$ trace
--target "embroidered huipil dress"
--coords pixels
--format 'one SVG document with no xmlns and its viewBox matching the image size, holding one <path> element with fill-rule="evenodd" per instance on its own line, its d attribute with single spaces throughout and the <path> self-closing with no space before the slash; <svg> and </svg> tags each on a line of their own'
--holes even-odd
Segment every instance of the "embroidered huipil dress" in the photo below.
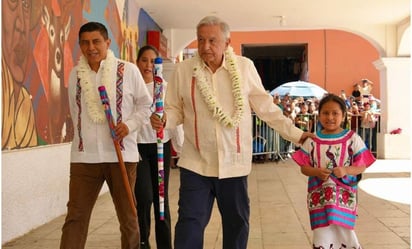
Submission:
<svg viewBox="0 0 412 249">
<path fill-rule="evenodd" d="M 357 211 L 357 176 L 347 175 L 339 179 L 335 175 L 331 174 L 327 181 L 323 181 L 316 177 L 308 177 L 308 192 L 307 201 L 310 217 L 311 227 L 313 231 L 313 248 L 361 248 L 354 230 Z M 302 166 L 321 167 L 325 167 L 331 169 L 335 167 L 362 166 L 368 167 L 376 160 L 367 148 L 361 138 L 354 132 L 350 130 L 344 130 L 338 134 L 322 134 L 319 130 L 315 139 L 307 139 L 301 148 L 292 157 L 298 165 Z"/>
</svg>

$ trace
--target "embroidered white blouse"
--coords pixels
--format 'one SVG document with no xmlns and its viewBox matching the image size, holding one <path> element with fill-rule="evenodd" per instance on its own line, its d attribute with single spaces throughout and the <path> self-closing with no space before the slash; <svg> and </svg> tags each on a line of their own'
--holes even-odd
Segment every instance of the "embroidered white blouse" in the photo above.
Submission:
<svg viewBox="0 0 412 249">
<path fill-rule="evenodd" d="M 124 67 L 121 110 L 122 114 L 122 121 L 126 124 L 129 129 L 129 134 L 123 140 L 123 147 L 122 154 L 124 162 L 138 162 L 139 156 L 136 141 L 137 134 L 143 126 L 149 122 L 149 118 L 151 114 L 150 108 L 152 100 L 141 75 L 137 67 L 132 63 L 116 59 L 116 65 L 111 65 L 112 85 L 110 88 L 115 90 L 107 92 L 109 98 L 112 115 L 115 120 L 117 116 L 116 107 L 116 84 L 117 62 L 120 61 L 125 63 Z M 72 142 L 71 157 L 71 162 L 93 163 L 114 162 L 118 161 L 116 153 L 107 120 L 102 123 L 93 122 L 88 113 L 85 100 L 84 88 L 81 92 L 81 111 L 79 116 L 79 108 L 76 99 L 76 95 L 78 78 L 77 73 L 78 65 L 71 72 L 69 80 L 69 101 L 71 117 L 73 121 L 74 131 L 74 137 Z M 90 69 L 90 83 L 95 85 L 95 94 L 99 95 L 98 88 L 101 84 L 102 73 L 104 69 L 106 60 L 103 60 L 97 73 Z M 83 152 L 79 148 L 79 143 L 83 143 Z M 104 112 L 103 104 L 101 111 Z"/>
<path fill-rule="evenodd" d="M 175 71 L 169 82 L 165 100 L 165 110 L 167 114 L 166 128 L 173 128 L 182 123 L 184 132 L 184 139 L 183 146 L 179 161 L 179 166 L 195 172 L 201 175 L 222 178 L 245 176 L 251 172 L 252 152 L 252 127 L 251 108 L 255 111 L 258 116 L 281 134 L 284 138 L 297 143 L 302 135 L 302 131 L 294 126 L 291 120 L 284 116 L 281 109 L 273 103 L 273 99 L 265 90 L 253 62 L 245 57 L 236 56 L 242 80 L 241 88 L 244 99 L 244 112 L 239 127 L 229 128 L 224 126 L 213 117 L 200 93 L 193 76 L 193 68 L 196 62 L 194 58 L 186 60 L 176 65 Z M 202 69 L 212 90 L 224 111 L 230 114 L 234 111 L 234 103 L 231 80 L 224 61 L 221 66 L 214 74 L 204 65 Z"/>
</svg>

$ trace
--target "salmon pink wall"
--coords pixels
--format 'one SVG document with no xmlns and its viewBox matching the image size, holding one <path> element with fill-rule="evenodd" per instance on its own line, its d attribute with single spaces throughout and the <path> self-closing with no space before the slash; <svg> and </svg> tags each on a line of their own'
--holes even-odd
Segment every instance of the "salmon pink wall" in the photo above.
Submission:
<svg viewBox="0 0 412 249">
<path fill-rule="evenodd" d="M 329 30 L 325 32 L 325 40 L 327 41 L 326 54 L 327 54 L 325 67 L 331 69 L 326 71 L 326 81 L 331 90 L 339 91 L 340 85 L 348 94 L 352 89 L 352 85 L 360 79 L 363 78 L 367 78 L 374 83 L 372 92 L 375 97 L 379 98 L 380 89 L 379 78 L 379 72 L 372 63 L 379 59 L 379 55 L 378 50 L 373 47 L 371 43 L 359 36 L 352 33 L 335 30 Z"/>
<path fill-rule="evenodd" d="M 353 89 L 353 84 L 360 81 L 363 78 L 367 78 L 375 83 L 372 92 L 375 97 L 380 98 L 379 72 L 374 67 L 373 62 L 380 58 L 378 51 L 374 46 L 365 39 L 355 34 L 349 32 L 337 30 L 305 30 L 303 31 L 266 31 L 244 32 L 231 32 L 231 44 L 237 54 L 241 54 L 241 46 L 253 44 L 266 45 L 308 44 L 308 55 L 309 81 L 322 87 L 332 93 L 339 94 L 341 90 L 344 90 L 349 97 Z M 196 48 L 197 44 L 195 40 L 187 47 L 192 48 Z"/>
</svg>

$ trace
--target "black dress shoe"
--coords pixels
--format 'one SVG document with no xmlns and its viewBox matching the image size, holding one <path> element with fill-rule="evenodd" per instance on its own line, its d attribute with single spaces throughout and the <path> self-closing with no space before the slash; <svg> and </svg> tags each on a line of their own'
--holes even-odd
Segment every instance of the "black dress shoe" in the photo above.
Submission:
<svg viewBox="0 0 412 249">
<path fill-rule="evenodd" d="M 151 248 L 149 243 L 147 242 L 141 242 L 140 247 L 140 249 L 150 249 Z"/>
</svg>

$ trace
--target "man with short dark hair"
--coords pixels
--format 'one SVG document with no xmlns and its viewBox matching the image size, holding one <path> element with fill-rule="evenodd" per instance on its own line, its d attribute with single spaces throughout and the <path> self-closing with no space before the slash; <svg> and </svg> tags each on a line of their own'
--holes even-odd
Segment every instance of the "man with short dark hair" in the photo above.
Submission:
<svg viewBox="0 0 412 249">
<path fill-rule="evenodd" d="M 69 80 L 69 101 L 71 114 L 75 128 L 71 151 L 70 179 L 68 209 L 65 222 L 62 228 L 61 249 L 84 249 L 86 241 L 91 213 L 104 182 L 108 184 L 120 225 L 121 243 L 121 249 L 140 249 L 139 231 L 135 207 L 131 205 L 124 183 L 118 161 L 107 119 L 99 95 L 98 87 L 104 86 L 111 104 L 111 111 L 115 120 L 114 132 L 121 151 L 125 166 L 130 190 L 135 188 L 136 168 L 139 157 L 136 141 L 137 133 L 149 120 L 150 108 L 152 101 L 140 72 L 134 64 L 116 58 L 113 52 L 109 49 L 110 41 L 106 27 L 100 23 L 94 22 L 88 22 L 81 27 L 79 33 L 79 43 L 82 55 L 77 66 L 72 70 Z"/>
</svg>

